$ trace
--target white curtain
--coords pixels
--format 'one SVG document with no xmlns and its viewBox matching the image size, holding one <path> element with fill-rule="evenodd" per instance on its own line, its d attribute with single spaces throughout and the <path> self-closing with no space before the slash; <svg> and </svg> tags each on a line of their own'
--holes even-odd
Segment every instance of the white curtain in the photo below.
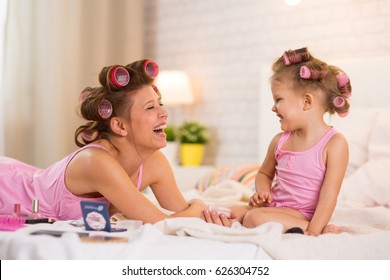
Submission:
<svg viewBox="0 0 390 280">
<path fill-rule="evenodd" d="M 3 65 L 4 57 L 4 50 L 5 34 L 5 30 L 7 15 L 7 10 L 8 0 L 0 0 L 0 89 L 2 89 L 2 85 L 4 80 L 3 72 L 4 73 L 2 65 Z M 0 91 L 0 154 L 1 156 L 4 152 L 4 110 L 3 99 Z"/>
<path fill-rule="evenodd" d="M 4 78 L 1 87 L 2 108 L 4 133 L 3 154 L 40 167 L 45 167 L 65 156 L 76 148 L 73 139 L 75 130 L 82 121 L 76 114 L 79 94 L 84 87 L 98 85 L 97 76 L 103 66 L 114 64 L 125 64 L 143 57 L 143 7 L 142 0 L 30 0 L 11 0 L 8 4 L 4 49 L 4 60 L 1 66 Z"/>
</svg>

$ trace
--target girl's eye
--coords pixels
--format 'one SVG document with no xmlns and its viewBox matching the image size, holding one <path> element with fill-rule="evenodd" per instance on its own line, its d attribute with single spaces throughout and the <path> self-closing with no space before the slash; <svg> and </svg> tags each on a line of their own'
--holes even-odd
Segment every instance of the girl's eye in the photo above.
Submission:
<svg viewBox="0 0 390 280">
<path fill-rule="evenodd" d="M 150 106 L 150 107 L 145 108 L 148 110 L 150 110 L 154 109 L 154 106 Z"/>
</svg>

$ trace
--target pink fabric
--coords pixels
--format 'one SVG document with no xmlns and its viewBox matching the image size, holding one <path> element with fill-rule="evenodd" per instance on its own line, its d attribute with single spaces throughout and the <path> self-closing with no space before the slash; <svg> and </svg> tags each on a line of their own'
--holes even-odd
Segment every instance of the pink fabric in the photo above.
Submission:
<svg viewBox="0 0 390 280">
<path fill-rule="evenodd" d="M 65 172 L 69 163 L 77 153 L 87 148 L 98 148 L 106 150 L 103 146 L 96 144 L 90 144 L 79 149 L 58 162 L 50 166 L 46 169 L 40 169 L 17 160 L 5 157 L 0 157 L 0 214 L 11 214 L 15 203 L 21 203 L 21 213 L 26 214 L 30 213 L 33 199 L 38 199 L 39 201 L 41 215 L 45 217 L 49 217 L 61 220 L 72 220 L 82 218 L 80 203 L 81 200 L 98 201 L 107 201 L 104 197 L 94 198 L 90 198 L 78 197 L 69 192 L 65 184 Z M 141 186 L 142 172 L 142 166 L 140 166 L 140 173 L 137 184 L 137 188 Z"/>
<path fill-rule="evenodd" d="M 324 164 L 322 155 L 324 147 L 332 136 L 338 133 L 334 128 L 330 128 L 321 138 L 316 144 L 307 150 L 302 152 L 295 152 L 282 150 L 282 146 L 292 133 L 290 132 L 284 132 L 279 140 L 275 149 L 275 157 L 277 162 L 276 171 L 276 182 L 271 190 L 273 197 L 273 201 L 267 206 L 280 207 L 286 207 L 296 209 L 310 220 L 314 214 L 318 200 L 320 190 L 325 176 L 326 168 Z"/>
</svg>

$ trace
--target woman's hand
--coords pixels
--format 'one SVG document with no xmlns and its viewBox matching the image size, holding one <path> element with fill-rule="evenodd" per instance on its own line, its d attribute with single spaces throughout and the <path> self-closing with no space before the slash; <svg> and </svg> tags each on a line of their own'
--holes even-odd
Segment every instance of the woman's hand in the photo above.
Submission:
<svg viewBox="0 0 390 280">
<path fill-rule="evenodd" d="M 230 213 L 230 217 L 229 217 L 224 213 L 222 213 L 218 214 L 218 212 L 214 210 L 211 210 L 207 209 L 203 211 L 203 218 L 206 222 L 224 226 L 229 227 L 231 227 L 233 223 L 237 218 L 237 215 L 233 212 Z"/>
<path fill-rule="evenodd" d="M 259 192 L 255 192 L 250 199 L 249 204 L 249 206 L 254 207 L 259 207 L 263 205 L 264 203 L 268 203 L 272 202 L 273 198 L 271 193 L 268 191 L 263 191 Z"/>
<path fill-rule="evenodd" d="M 192 200 L 188 202 L 189 206 L 189 209 L 191 209 L 199 214 L 200 219 L 202 216 L 202 212 L 208 207 L 202 200 L 196 199 L 192 199 Z"/>
</svg>

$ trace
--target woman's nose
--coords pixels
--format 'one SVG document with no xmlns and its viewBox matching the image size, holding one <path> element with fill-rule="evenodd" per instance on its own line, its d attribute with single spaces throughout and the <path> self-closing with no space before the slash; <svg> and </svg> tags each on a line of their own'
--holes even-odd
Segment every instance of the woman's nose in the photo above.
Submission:
<svg viewBox="0 0 390 280">
<path fill-rule="evenodd" d="M 160 116 L 162 118 L 167 119 L 168 115 L 168 112 L 165 108 L 161 107 L 159 108 L 161 109 Z"/>
</svg>

